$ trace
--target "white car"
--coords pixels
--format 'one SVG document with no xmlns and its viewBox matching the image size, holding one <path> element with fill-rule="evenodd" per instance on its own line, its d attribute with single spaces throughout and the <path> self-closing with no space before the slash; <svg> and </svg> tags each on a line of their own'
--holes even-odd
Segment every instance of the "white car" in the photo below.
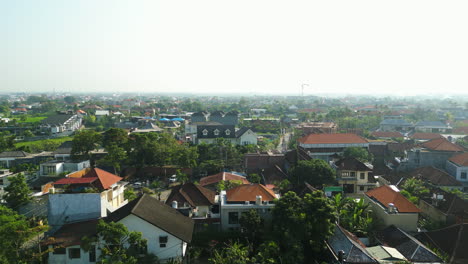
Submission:
<svg viewBox="0 0 468 264">
<path fill-rule="evenodd" d="M 177 176 L 176 175 L 172 175 L 169 179 L 169 182 L 173 183 L 177 181 Z"/>
</svg>

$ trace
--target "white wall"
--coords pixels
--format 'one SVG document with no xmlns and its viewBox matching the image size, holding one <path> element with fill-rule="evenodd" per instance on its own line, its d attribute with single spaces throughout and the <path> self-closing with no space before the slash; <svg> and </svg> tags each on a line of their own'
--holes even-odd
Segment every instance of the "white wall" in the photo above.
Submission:
<svg viewBox="0 0 468 264">
<path fill-rule="evenodd" d="M 67 248 L 65 254 L 53 254 L 53 252 L 50 252 L 49 255 L 48 263 L 51 264 L 76 264 L 95 263 L 95 262 L 89 262 L 89 253 L 91 252 L 86 252 L 82 249 L 81 249 L 79 245 L 75 245 L 77 246 L 71 246 Z M 69 258 L 69 249 L 71 249 L 72 248 L 80 248 L 80 258 L 75 258 L 73 259 Z M 99 257 L 99 250 L 96 250 L 96 261 Z M 48 247 L 51 248 L 51 246 Z"/>
<path fill-rule="evenodd" d="M 173 258 L 181 257 L 185 255 L 186 249 L 186 243 L 174 236 L 157 227 L 134 215 L 132 213 L 118 222 L 125 225 L 129 231 L 137 231 L 142 233 L 143 238 L 147 239 L 148 243 L 148 252 L 156 255 L 161 260 Z M 161 249 L 159 242 L 159 236 L 168 236 L 167 246 Z"/>
<path fill-rule="evenodd" d="M 241 145 L 249 144 L 253 144 L 257 145 L 257 134 L 250 130 L 249 130 L 243 134 L 239 139 L 239 140 L 238 144 Z M 249 143 L 246 143 L 247 142 Z"/>
</svg>

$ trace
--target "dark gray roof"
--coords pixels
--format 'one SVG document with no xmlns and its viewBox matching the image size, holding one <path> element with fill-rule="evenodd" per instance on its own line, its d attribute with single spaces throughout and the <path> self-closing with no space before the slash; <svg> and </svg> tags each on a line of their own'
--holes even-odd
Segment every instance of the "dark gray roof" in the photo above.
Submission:
<svg viewBox="0 0 468 264">
<path fill-rule="evenodd" d="M 350 233 L 341 227 L 337 225 L 334 233 L 331 238 L 327 241 L 336 256 L 341 249 L 345 252 L 346 263 L 359 263 L 363 264 L 368 263 L 378 263 L 364 248 L 358 240 L 358 238 L 354 236 Z"/>
<path fill-rule="evenodd" d="M 385 119 L 379 124 L 382 125 L 396 125 L 411 126 L 412 124 L 403 119 Z"/>
<path fill-rule="evenodd" d="M 397 249 L 404 257 L 413 262 L 420 262 L 433 263 L 431 262 L 441 263 L 443 262 L 438 256 L 417 239 L 398 228 L 394 226 L 389 226 L 377 234 L 378 239 L 382 242 L 383 245 L 393 247 Z"/>
<path fill-rule="evenodd" d="M 197 126 L 197 137 L 200 138 L 234 138 L 236 137 L 235 126 L 233 125 L 201 125 Z M 219 134 L 215 136 L 215 130 L 219 130 Z M 203 132 L 205 130 L 207 131 L 207 135 L 204 135 Z M 227 130 L 229 130 L 228 134 Z"/>
<path fill-rule="evenodd" d="M 349 158 L 343 158 L 336 162 L 335 163 L 339 170 L 343 170 L 362 171 L 371 171 L 374 169 L 370 167 L 372 166 L 372 165 L 364 163 L 352 157 L 347 157 Z"/>
<path fill-rule="evenodd" d="M 419 126 L 436 127 L 444 127 L 442 128 L 448 127 L 447 125 L 439 121 L 421 121 L 417 122 L 415 126 Z"/>
<path fill-rule="evenodd" d="M 42 120 L 41 123 L 44 124 L 55 124 L 53 125 L 59 124 L 63 124 L 73 116 L 74 115 L 61 114 L 57 114 L 59 115 L 54 115 Z"/>
<path fill-rule="evenodd" d="M 26 157 L 30 155 L 29 153 L 22 151 L 5 151 L 0 153 L 0 158 L 13 158 Z"/>
<path fill-rule="evenodd" d="M 237 131 L 236 132 L 236 138 L 239 138 L 240 137 L 250 129 L 251 128 L 245 127 L 242 128 Z"/>
<path fill-rule="evenodd" d="M 72 141 L 65 141 L 52 153 L 57 154 L 71 154 L 72 146 Z"/>
<path fill-rule="evenodd" d="M 211 113 L 211 116 L 223 116 L 226 114 L 222 111 L 215 111 Z"/>
<path fill-rule="evenodd" d="M 115 211 L 107 217 L 107 220 L 116 222 L 131 214 L 136 216 L 186 242 L 190 242 L 192 238 L 194 224 L 193 220 L 183 215 L 176 210 L 164 204 L 155 198 L 146 194 L 132 201 Z"/>
</svg>

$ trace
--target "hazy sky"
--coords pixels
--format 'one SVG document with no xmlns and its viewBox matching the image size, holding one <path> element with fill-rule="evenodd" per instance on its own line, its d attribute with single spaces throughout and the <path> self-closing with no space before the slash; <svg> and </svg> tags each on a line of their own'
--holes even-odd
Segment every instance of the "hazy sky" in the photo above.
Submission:
<svg viewBox="0 0 468 264">
<path fill-rule="evenodd" d="M 50 92 L 54 89 L 59 92 L 197 92 L 269 94 L 278 93 L 301 94 L 301 84 L 307 83 L 304 94 L 325 93 L 413 94 L 418 93 L 468 93 L 468 1 L 414 1 L 410 0 L 398 1 L 336 1 L 212 0 L 168 0 L 164 1 L 114 0 L 0 0 L 0 92 Z"/>
</svg>

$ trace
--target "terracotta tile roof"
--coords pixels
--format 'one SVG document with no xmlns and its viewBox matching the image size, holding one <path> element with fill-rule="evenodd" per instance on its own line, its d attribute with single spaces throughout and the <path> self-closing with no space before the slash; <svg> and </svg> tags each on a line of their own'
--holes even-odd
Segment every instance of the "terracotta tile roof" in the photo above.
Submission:
<svg viewBox="0 0 468 264">
<path fill-rule="evenodd" d="M 458 145 L 452 143 L 447 140 L 448 139 L 442 138 L 436 138 L 438 139 L 433 139 L 424 143 L 421 144 L 421 146 L 425 147 L 425 148 L 437 151 L 450 151 L 455 152 L 464 151 L 464 148 Z"/>
<path fill-rule="evenodd" d="M 468 134 L 468 127 L 461 127 L 453 129 L 453 133 L 456 134 Z"/>
<path fill-rule="evenodd" d="M 400 133 L 398 132 L 392 132 L 378 131 L 374 131 L 376 132 L 372 132 L 371 135 L 377 138 L 381 137 L 384 138 L 397 138 L 402 137 L 404 136 Z"/>
<path fill-rule="evenodd" d="M 410 137 L 413 139 L 420 139 L 427 140 L 441 138 L 443 137 L 440 134 L 436 133 L 427 133 L 417 132 L 419 133 L 415 133 Z"/>
<path fill-rule="evenodd" d="M 468 153 L 463 153 L 453 156 L 448 160 L 460 166 L 468 166 Z"/>
<path fill-rule="evenodd" d="M 83 178 L 91 178 L 95 177 L 99 178 L 99 181 L 103 189 L 108 189 L 114 184 L 118 182 L 124 178 L 120 177 L 108 172 L 98 168 L 92 168 L 89 172 L 84 175 Z"/>
<path fill-rule="evenodd" d="M 99 179 L 96 177 L 89 177 L 85 178 L 63 178 L 54 182 L 54 185 L 60 185 L 77 184 L 87 184 L 92 183 Z"/>
<path fill-rule="evenodd" d="M 171 205 L 172 201 L 176 201 L 180 204 L 187 203 L 192 207 L 199 206 L 208 205 L 213 205 L 216 193 L 213 191 L 198 185 L 191 183 L 185 183 L 187 184 L 175 186 L 172 190 L 170 194 L 166 200 L 166 205 Z"/>
<path fill-rule="evenodd" d="M 273 191 L 261 184 L 244 184 L 231 189 L 226 192 L 227 201 L 229 202 L 231 201 L 235 202 L 244 201 L 256 201 L 256 195 L 262 195 L 262 201 L 273 201 L 276 197 Z"/>
<path fill-rule="evenodd" d="M 298 140 L 300 143 L 307 144 L 350 144 L 363 143 L 367 143 L 369 142 L 365 139 L 355 134 L 341 133 L 337 133 L 339 134 L 310 134 L 306 136 L 301 138 Z"/>
<path fill-rule="evenodd" d="M 383 207 L 388 208 L 388 203 L 393 203 L 397 209 L 399 213 L 418 213 L 422 211 L 403 196 L 401 193 L 394 190 L 388 185 L 385 185 L 380 187 L 373 189 L 365 193 L 369 197 L 374 199 L 378 201 Z"/>
<path fill-rule="evenodd" d="M 248 184 L 250 183 L 245 177 L 238 175 L 226 172 L 220 172 L 220 173 L 201 178 L 200 180 L 200 184 L 201 186 L 205 186 L 217 183 L 224 180 L 225 181 L 238 180 L 242 181 L 243 184 Z"/>
</svg>

